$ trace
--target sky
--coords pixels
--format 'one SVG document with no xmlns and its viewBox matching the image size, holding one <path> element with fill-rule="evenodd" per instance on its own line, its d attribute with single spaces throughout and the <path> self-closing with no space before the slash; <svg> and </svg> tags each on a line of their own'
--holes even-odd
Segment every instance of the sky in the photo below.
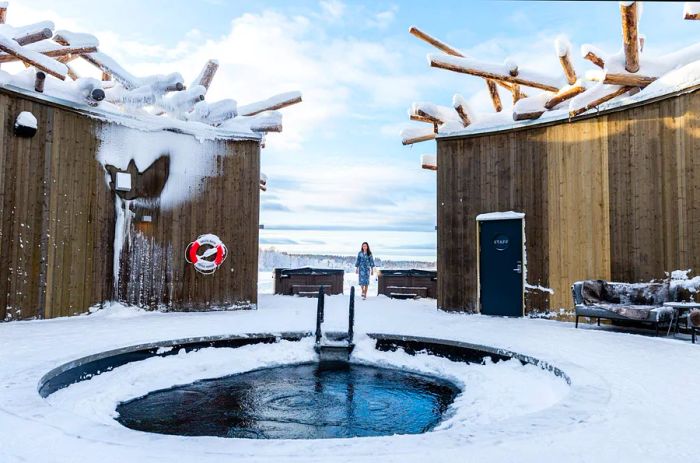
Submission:
<svg viewBox="0 0 700 463">
<path fill-rule="evenodd" d="M 418 122 L 408 122 L 407 111 L 413 101 L 427 101 L 450 106 L 454 92 L 463 94 L 475 111 L 493 111 L 482 79 L 428 67 L 426 54 L 436 51 L 406 32 L 413 24 L 476 58 L 497 63 L 509 59 L 554 75 L 562 74 L 553 43 L 557 36 L 564 33 L 573 44 L 574 64 L 579 71 L 592 68 L 578 56 L 579 45 L 589 42 L 612 54 L 621 48 L 621 31 L 618 2 L 441 1 L 437 2 L 312 0 L 292 1 L 159 0 L 135 1 L 63 0 L 58 9 L 55 0 L 10 1 L 7 21 L 14 26 L 49 19 L 61 29 L 92 33 L 100 39 L 100 47 L 135 75 L 181 72 L 187 82 L 196 76 L 207 59 L 217 58 L 221 66 L 206 98 L 210 99 L 235 98 L 241 105 L 287 91 L 301 90 L 304 103 L 284 109 L 284 133 L 267 135 L 260 168 L 268 177 L 268 191 L 261 193 L 261 246 L 297 253 L 354 254 L 362 241 L 369 241 L 375 254 L 384 258 L 434 260 L 436 252 L 436 173 L 420 169 L 420 155 L 436 153 L 435 141 L 402 147 L 399 131 Z M 699 22 L 682 20 L 682 2 L 645 3 L 639 29 L 646 37 L 645 52 L 664 53 L 696 42 Z M 502 94 L 506 112 L 510 110 L 509 95 Z"/>
</svg>

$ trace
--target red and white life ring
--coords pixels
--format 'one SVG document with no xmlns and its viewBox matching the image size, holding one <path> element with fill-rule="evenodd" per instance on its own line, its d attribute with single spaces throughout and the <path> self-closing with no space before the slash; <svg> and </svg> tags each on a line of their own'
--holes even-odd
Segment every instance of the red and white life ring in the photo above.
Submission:
<svg viewBox="0 0 700 463">
<path fill-rule="evenodd" d="M 211 234 L 201 235 L 187 246 L 185 254 L 185 258 L 187 262 L 193 264 L 196 270 L 204 274 L 209 274 L 214 273 L 223 262 L 227 256 L 227 249 L 218 236 Z M 209 246 L 209 249 L 205 250 L 201 255 L 197 252 L 204 246 Z M 212 255 L 216 255 L 213 260 L 209 259 Z"/>
</svg>

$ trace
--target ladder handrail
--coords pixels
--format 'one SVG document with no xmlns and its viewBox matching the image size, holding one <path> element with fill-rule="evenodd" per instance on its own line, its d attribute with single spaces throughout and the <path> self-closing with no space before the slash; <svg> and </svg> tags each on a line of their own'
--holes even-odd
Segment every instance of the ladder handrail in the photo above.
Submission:
<svg viewBox="0 0 700 463">
<path fill-rule="evenodd" d="M 319 290 L 317 308 L 316 333 L 315 332 L 316 340 L 315 340 L 316 344 L 320 344 L 322 336 L 321 327 L 324 317 L 324 306 L 325 300 L 324 289 L 322 285 Z"/>
<path fill-rule="evenodd" d="M 355 308 L 354 304 L 355 294 L 355 287 L 351 285 L 350 294 L 349 310 L 348 333 L 348 344 L 352 344 L 354 333 L 354 322 Z"/>
<path fill-rule="evenodd" d="M 322 331 L 322 323 L 324 322 L 325 300 L 325 295 L 323 286 L 320 286 L 318 294 L 317 309 L 315 343 L 319 345 L 323 336 Z M 348 329 L 348 344 L 352 344 L 354 333 L 355 305 L 355 287 L 351 285 L 350 292 L 349 310 Z"/>
</svg>

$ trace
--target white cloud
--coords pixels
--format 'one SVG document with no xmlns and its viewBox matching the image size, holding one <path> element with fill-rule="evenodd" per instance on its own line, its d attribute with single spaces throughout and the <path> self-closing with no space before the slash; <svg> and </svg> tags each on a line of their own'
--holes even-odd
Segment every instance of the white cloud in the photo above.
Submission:
<svg viewBox="0 0 700 463">
<path fill-rule="evenodd" d="M 374 27 L 380 29 L 385 29 L 392 24 L 395 19 L 397 13 L 399 8 L 395 4 L 392 7 L 388 9 L 375 14 L 374 16 L 367 20 L 367 25 L 370 27 Z"/>
<path fill-rule="evenodd" d="M 326 19 L 335 20 L 340 19 L 343 15 L 346 9 L 346 5 L 342 2 L 338 0 L 321 0 L 320 4 L 322 11 Z"/>
</svg>

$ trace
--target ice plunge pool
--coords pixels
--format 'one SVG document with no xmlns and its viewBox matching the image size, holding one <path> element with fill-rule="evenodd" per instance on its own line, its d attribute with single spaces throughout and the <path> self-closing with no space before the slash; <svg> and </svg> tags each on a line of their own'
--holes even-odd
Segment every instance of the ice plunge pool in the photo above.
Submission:
<svg viewBox="0 0 700 463">
<path fill-rule="evenodd" d="M 384 334 L 370 334 L 359 339 L 351 365 L 320 368 L 316 361 L 309 332 L 193 338 L 134 346 L 98 354 L 68 363 L 47 373 L 39 382 L 39 393 L 54 406 L 105 424 L 125 426 L 133 430 L 172 435 L 270 439 L 306 439 L 386 436 L 444 430 L 468 422 L 475 426 L 537 412 L 554 406 L 570 393 L 570 379 L 563 371 L 539 360 L 500 349 L 446 340 Z"/>
</svg>

